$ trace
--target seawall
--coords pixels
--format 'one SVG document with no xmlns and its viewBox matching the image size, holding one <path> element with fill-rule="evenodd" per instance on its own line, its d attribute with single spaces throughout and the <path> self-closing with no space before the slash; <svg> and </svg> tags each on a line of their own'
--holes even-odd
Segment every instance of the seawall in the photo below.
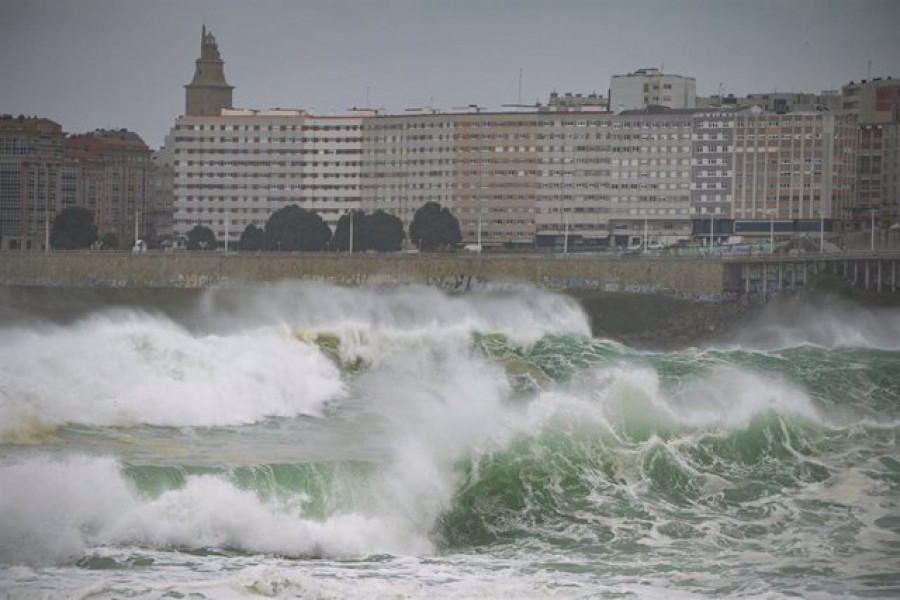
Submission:
<svg viewBox="0 0 900 600">
<path fill-rule="evenodd" d="M 196 252 L 132 254 L 104 252 L 61 252 L 57 253 L 0 253 L 0 285 L 104 287 L 202 288 L 217 285 L 242 285 L 283 280 L 319 281 L 343 286 L 417 284 L 461 291 L 490 286 L 529 284 L 549 289 L 664 294 L 695 300 L 716 301 L 723 299 L 725 266 L 721 261 L 671 257 L 621 257 L 597 255 L 534 255 L 372 254 L 347 255 L 327 254 L 200 253 Z"/>
</svg>

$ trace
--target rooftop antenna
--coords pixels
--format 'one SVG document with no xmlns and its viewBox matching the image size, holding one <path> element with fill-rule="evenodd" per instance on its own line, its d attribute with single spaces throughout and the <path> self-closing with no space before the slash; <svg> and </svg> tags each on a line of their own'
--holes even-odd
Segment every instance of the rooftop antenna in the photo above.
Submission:
<svg viewBox="0 0 900 600">
<path fill-rule="evenodd" d="M 365 107 L 368 108 L 370 107 L 370 87 L 366 85 L 366 90 Z"/>
<path fill-rule="evenodd" d="M 521 67 L 519 70 L 518 85 L 518 89 L 517 104 L 522 104 L 522 86 L 523 70 Z"/>
<path fill-rule="evenodd" d="M 867 61 L 867 79 L 871 81 L 871 71 L 872 63 L 871 59 Z"/>
</svg>

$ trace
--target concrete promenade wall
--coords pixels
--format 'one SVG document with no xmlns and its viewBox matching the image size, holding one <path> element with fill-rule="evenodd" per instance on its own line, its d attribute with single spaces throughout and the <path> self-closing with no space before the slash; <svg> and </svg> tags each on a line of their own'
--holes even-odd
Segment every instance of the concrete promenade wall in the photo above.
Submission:
<svg viewBox="0 0 900 600">
<path fill-rule="evenodd" d="M 49 253 L 8 253 L 0 253 L 0 285 L 148 287 L 198 288 L 216 285 L 237 285 L 284 280 L 320 281 L 339 285 L 422 284 L 450 290 L 467 290 L 481 287 L 525 283 L 552 289 L 580 289 L 669 294 L 692 299 L 715 301 L 722 298 L 725 268 L 721 261 L 668 257 L 621 257 L 597 255 L 529 255 L 393 254 L 379 255 L 207 253 L 189 252 L 136 254 L 95 252 Z"/>
</svg>

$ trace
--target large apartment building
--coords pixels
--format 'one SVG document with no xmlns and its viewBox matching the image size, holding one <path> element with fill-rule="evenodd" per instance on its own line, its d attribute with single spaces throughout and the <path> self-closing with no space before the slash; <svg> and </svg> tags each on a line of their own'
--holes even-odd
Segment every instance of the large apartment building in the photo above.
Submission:
<svg viewBox="0 0 900 600">
<path fill-rule="evenodd" d="M 133 238 L 135 227 L 144 232 L 146 213 L 150 210 L 148 188 L 150 168 L 150 151 L 140 137 L 127 130 L 101 130 L 67 138 L 60 125 L 48 119 L 4 116 L 0 120 L 0 248 L 7 250 L 45 250 L 54 216 L 64 208 L 78 206 L 86 208 L 92 212 L 100 234 L 113 233 L 122 243 Z"/>
<path fill-rule="evenodd" d="M 857 82 L 851 82 L 842 89 L 843 111 L 857 116 L 859 126 L 858 134 L 859 154 L 857 167 L 858 193 L 856 204 L 850 218 L 853 226 L 858 229 L 868 229 L 875 215 L 882 226 L 900 223 L 900 80 L 889 77 Z"/>
<path fill-rule="evenodd" d="M 0 119 L 0 249 L 27 250 L 44 248 L 53 216 L 62 206 L 61 172 L 63 167 L 65 134 L 58 123 L 45 118 L 3 115 Z"/>
<path fill-rule="evenodd" d="M 770 233 L 774 221 L 779 222 L 778 231 L 782 233 L 799 233 L 835 229 L 834 223 L 845 221 L 851 213 L 855 198 L 856 120 L 852 115 L 836 115 L 823 111 L 810 112 L 766 113 L 758 109 L 751 109 L 735 114 L 734 141 L 734 191 L 732 208 L 736 232 L 748 235 Z"/>
<path fill-rule="evenodd" d="M 139 238 L 146 229 L 146 216 L 151 209 L 150 176 L 152 167 L 150 150 L 141 138 L 135 133 L 123 130 L 98 130 L 91 133 L 68 137 L 65 143 L 65 153 L 67 165 L 73 176 L 73 185 L 64 196 L 64 203 L 88 208 L 94 214 L 94 221 L 101 234 L 113 234 L 122 242 Z"/>
<path fill-rule="evenodd" d="M 831 225 L 853 214 L 856 152 L 855 117 L 780 103 L 778 112 L 724 108 L 694 109 L 694 80 L 649 69 L 615 79 L 611 94 L 612 104 L 629 78 L 641 81 L 637 110 L 607 112 L 598 101 L 569 101 L 492 112 L 476 106 L 454 112 L 419 110 L 390 115 L 367 109 L 338 116 L 314 115 L 298 109 L 248 110 L 219 107 L 216 114 L 190 114 L 177 118 L 164 149 L 173 173 L 174 232 L 182 236 L 197 224 L 211 227 L 221 245 L 234 244 L 248 225 L 262 226 L 274 211 L 291 203 L 316 212 L 333 228 L 342 214 L 353 209 L 394 213 L 408 228 L 417 209 L 429 201 L 449 208 L 459 220 L 464 242 L 488 246 L 583 249 L 650 244 L 668 245 L 691 239 L 721 240 L 735 233 L 762 235 L 762 224 L 778 219 L 782 230 L 797 233 L 825 220 Z M 202 52 L 219 57 L 208 46 L 215 43 L 204 33 Z"/>
<path fill-rule="evenodd" d="M 174 176 L 174 209 L 173 228 L 176 235 L 184 235 L 196 225 L 208 226 L 220 241 L 236 242 L 247 225 L 263 226 L 270 215 L 279 208 L 292 203 L 316 212 L 330 225 L 334 226 L 342 213 L 360 206 L 361 116 L 313 116 L 299 110 L 276 109 L 264 111 L 223 109 L 219 116 L 182 116 L 177 119 L 167 143 L 172 153 Z"/>
</svg>

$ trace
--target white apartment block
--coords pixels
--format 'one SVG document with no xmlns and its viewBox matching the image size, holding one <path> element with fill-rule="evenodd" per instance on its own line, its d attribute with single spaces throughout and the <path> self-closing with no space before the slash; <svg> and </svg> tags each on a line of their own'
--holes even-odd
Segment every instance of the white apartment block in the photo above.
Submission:
<svg viewBox="0 0 900 600">
<path fill-rule="evenodd" d="M 332 227 L 347 210 L 360 208 L 360 181 L 362 116 L 313 116 L 299 110 L 242 110 L 222 109 L 220 116 L 183 116 L 178 118 L 166 142 L 171 145 L 174 173 L 174 233 L 183 236 L 197 224 L 211 228 L 220 242 L 236 243 L 244 229 L 251 224 L 262 227 L 273 212 L 292 203 L 316 212 Z"/>
<path fill-rule="evenodd" d="M 733 187 L 734 175 L 734 141 L 735 111 L 708 110 L 696 112 L 693 116 L 691 172 L 691 200 L 694 219 L 694 235 L 704 241 L 708 240 L 711 232 L 715 241 L 722 241 L 733 233 L 732 220 Z"/>
<path fill-rule="evenodd" d="M 199 223 L 212 228 L 221 244 L 235 244 L 249 223 L 262 228 L 272 212 L 291 203 L 316 212 L 334 229 L 340 215 L 351 209 L 384 210 L 399 217 L 408 229 L 416 210 L 429 201 L 449 208 L 459 220 L 464 243 L 481 242 L 484 246 L 595 249 L 608 246 L 669 245 L 695 237 L 706 241 L 712 226 L 717 241 L 734 233 L 767 235 L 770 220 L 779 220 L 779 231 L 798 232 L 798 225 L 841 219 L 852 207 L 856 153 L 855 117 L 839 117 L 826 112 L 774 114 L 759 111 L 669 110 L 659 108 L 616 114 L 592 112 L 427 113 L 395 115 L 314 116 L 299 110 L 223 110 L 221 116 L 180 116 L 168 139 L 175 173 L 174 230 L 182 236 Z"/>
<path fill-rule="evenodd" d="M 614 245 L 620 246 L 658 243 L 666 246 L 691 237 L 691 146 L 693 122 L 690 111 L 655 112 L 636 111 L 616 116 L 609 136 L 611 140 L 611 162 L 610 219 Z"/>
<path fill-rule="evenodd" d="M 695 78 L 672 74 L 665 74 L 654 68 L 646 68 L 624 75 L 613 75 L 610 82 L 609 103 L 610 110 L 617 112 L 642 109 L 656 105 L 676 109 L 690 109 L 696 107 L 696 83 Z"/>
</svg>

